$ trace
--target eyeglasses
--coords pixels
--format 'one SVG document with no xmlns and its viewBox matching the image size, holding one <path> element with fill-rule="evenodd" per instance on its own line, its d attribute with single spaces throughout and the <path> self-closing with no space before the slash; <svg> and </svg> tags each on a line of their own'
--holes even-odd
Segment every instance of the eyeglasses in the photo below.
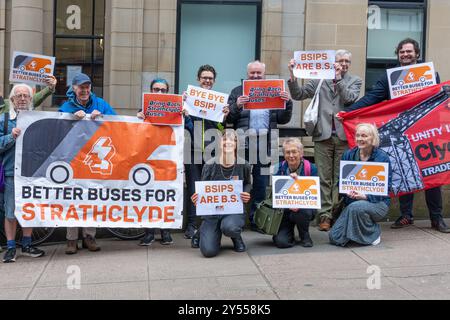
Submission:
<svg viewBox="0 0 450 320">
<path fill-rule="evenodd" d="M 19 95 L 15 95 L 14 97 L 20 99 L 27 99 L 31 98 L 31 96 L 27 94 L 17 94 Z"/>
<path fill-rule="evenodd" d="M 212 77 L 200 77 L 201 80 L 210 81 L 214 81 L 214 78 Z"/>
<path fill-rule="evenodd" d="M 168 91 L 167 89 L 159 88 L 154 88 L 153 87 L 152 92 L 158 93 L 156 92 L 167 93 Z"/>
</svg>

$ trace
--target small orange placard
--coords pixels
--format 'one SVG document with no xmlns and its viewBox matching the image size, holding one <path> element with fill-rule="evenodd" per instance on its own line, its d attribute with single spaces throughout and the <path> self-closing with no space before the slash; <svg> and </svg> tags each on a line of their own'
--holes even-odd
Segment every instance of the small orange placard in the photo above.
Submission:
<svg viewBox="0 0 450 320">
<path fill-rule="evenodd" d="M 275 80 L 244 80 L 243 85 L 243 95 L 249 97 L 250 101 L 244 105 L 244 109 L 248 110 L 269 109 L 269 110 L 276 109 L 274 110 L 282 109 L 286 109 L 286 101 L 280 97 L 281 92 L 285 91 L 285 81 L 281 79 Z"/>
<path fill-rule="evenodd" d="M 181 95 L 163 94 L 143 93 L 143 112 L 145 116 L 145 121 L 153 124 L 160 125 L 182 125 L 182 112 L 183 98 Z"/>
</svg>

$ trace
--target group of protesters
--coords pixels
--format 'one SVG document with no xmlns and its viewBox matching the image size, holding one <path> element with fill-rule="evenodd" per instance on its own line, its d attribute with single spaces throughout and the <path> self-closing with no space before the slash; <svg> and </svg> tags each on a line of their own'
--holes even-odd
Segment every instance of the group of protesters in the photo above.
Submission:
<svg viewBox="0 0 450 320">
<path fill-rule="evenodd" d="M 390 163 L 388 155 L 379 148 L 380 141 L 377 129 L 373 124 L 359 124 L 355 133 L 357 147 L 349 150 L 341 119 L 338 114 L 370 106 L 390 98 L 387 74 L 383 75 L 369 92 L 363 98 L 359 99 L 362 82 L 361 78 L 350 73 L 352 54 L 346 50 L 337 50 L 335 66 L 336 76 L 334 80 L 309 80 L 301 87 L 293 74 L 295 63 L 292 59 L 288 64 L 290 75 L 288 82 L 289 92 L 280 92 L 280 98 L 286 102 L 284 110 L 249 110 L 244 107 L 251 99 L 244 95 L 242 85 L 233 89 L 229 96 L 228 105 L 223 108 L 224 119 L 223 123 L 197 118 L 183 110 L 185 128 L 191 137 L 191 145 L 188 151 L 194 159 L 196 153 L 201 155 L 201 162 L 185 164 L 185 170 L 188 204 L 184 215 L 186 224 L 183 237 L 190 240 L 192 248 L 199 248 L 204 257 L 215 257 L 220 251 L 222 234 L 232 239 L 235 252 L 246 252 L 246 246 L 241 235 L 248 218 L 250 230 L 259 231 L 255 221 L 255 213 L 260 203 L 265 200 L 270 178 L 270 163 L 260 157 L 270 153 L 269 146 L 261 141 L 270 141 L 271 131 L 281 124 L 288 124 L 292 118 L 293 100 L 310 99 L 319 91 L 319 111 L 318 122 L 313 133 L 315 165 L 304 158 L 304 147 L 297 136 L 285 139 L 282 145 L 284 160 L 280 164 L 275 175 L 296 178 L 302 176 L 316 176 L 320 177 L 321 208 L 317 214 L 318 229 L 329 233 L 330 243 L 343 247 L 351 241 L 364 245 L 377 245 L 380 241 L 381 231 L 378 222 L 386 217 L 390 203 L 390 196 L 373 196 L 353 191 L 344 195 L 339 194 L 339 166 L 341 160 Z M 0 195 L 0 210 L 4 211 L 7 246 L 3 262 L 14 262 L 16 258 L 16 238 L 17 221 L 14 215 L 15 206 L 14 185 L 15 142 L 21 133 L 17 125 L 17 113 L 36 108 L 55 91 L 56 78 L 48 76 L 47 87 L 33 95 L 33 89 L 25 84 L 16 84 L 1 109 L 0 124 L 0 154 L 5 172 L 5 190 Z M 198 197 L 195 188 L 195 181 L 223 181 L 228 180 L 243 180 L 242 202 L 249 207 L 248 214 L 203 216 L 200 224 L 198 217 L 203 215 L 196 208 Z M 71 113 L 79 120 L 89 117 L 94 120 L 103 115 L 116 115 L 114 109 L 104 100 L 92 93 L 92 81 L 86 74 L 80 73 L 74 77 L 67 93 L 67 101 L 59 107 L 60 112 Z M 309 231 L 310 222 L 316 217 L 316 209 L 285 209 L 278 233 L 272 237 L 277 248 L 290 248 L 298 243 L 305 248 L 314 246 Z M 442 217 L 442 194 L 439 187 L 425 191 L 425 195 L 432 227 L 441 232 L 450 232 Z M 416 64 L 420 56 L 419 44 L 411 38 L 399 42 L 396 53 L 400 67 Z M 414 224 L 412 211 L 413 195 L 400 196 L 400 216 L 391 227 L 400 228 Z M 213 66 L 203 65 L 198 69 L 197 80 L 201 89 L 212 90 L 218 75 Z M 32 245 L 32 228 L 23 228 L 22 255 L 41 258 L 45 253 Z M 247 65 L 247 80 L 265 80 L 266 65 L 258 60 Z M 96 228 L 82 228 L 82 246 L 93 252 L 101 250 L 95 239 Z M 77 254 L 78 248 L 79 228 L 67 228 L 67 241 L 66 254 Z M 169 83 L 165 79 L 157 78 L 150 83 L 150 92 L 166 94 L 170 91 Z M 146 229 L 145 234 L 138 245 L 149 246 L 155 241 L 156 229 Z M 249 133 L 244 142 L 245 155 L 237 152 L 239 141 L 238 129 Z M 169 229 L 160 229 L 162 245 L 171 245 L 173 240 Z M 209 143 L 215 143 L 217 148 L 213 158 L 205 161 L 204 152 Z M 218 139 L 211 141 L 205 139 L 206 130 L 216 130 Z M 138 118 L 145 119 L 144 109 L 137 113 Z M 201 129 L 201 137 L 196 137 L 196 127 Z M 295 226 L 298 231 L 300 242 L 295 239 Z M 391 182 L 391 170 L 389 170 L 389 187 Z"/>
</svg>

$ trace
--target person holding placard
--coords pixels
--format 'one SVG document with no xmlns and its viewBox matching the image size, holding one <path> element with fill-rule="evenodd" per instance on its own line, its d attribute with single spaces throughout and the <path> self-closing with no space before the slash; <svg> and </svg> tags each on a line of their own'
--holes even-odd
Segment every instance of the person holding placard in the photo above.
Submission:
<svg viewBox="0 0 450 320">
<path fill-rule="evenodd" d="M 331 80 L 324 80 L 319 89 L 320 80 L 313 80 L 309 81 L 303 86 L 300 87 L 294 75 L 295 59 L 291 60 L 288 66 L 290 74 L 290 78 L 288 84 L 291 95 L 294 100 L 303 100 L 313 98 L 317 90 L 319 90 L 318 100 L 319 99 L 318 109 L 319 111 L 318 121 L 313 133 L 314 149 L 314 153 L 319 172 L 321 188 L 321 196 L 322 208 L 319 212 L 319 230 L 324 231 L 329 231 L 333 219 L 336 219 L 333 214 L 339 206 L 339 192 L 337 182 L 339 178 L 339 166 L 340 160 L 344 152 L 348 149 L 347 140 L 342 124 L 335 119 L 336 114 L 344 110 L 358 99 L 362 85 L 362 81 L 360 77 L 353 75 L 348 72 L 351 65 L 352 55 L 348 50 L 338 50 L 336 53 L 336 62 L 334 66 L 336 73 L 335 79 Z"/>
<path fill-rule="evenodd" d="M 351 241 L 364 245 L 376 245 L 380 243 L 381 239 L 381 229 L 378 222 L 385 218 L 388 213 L 390 202 L 390 196 L 368 195 L 356 191 L 352 191 L 344 196 L 344 208 L 341 214 L 329 232 L 329 238 L 331 243 L 338 246 L 344 246 Z M 377 128 L 371 124 L 359 124 L 356 129 L 356 141 L 357 147 L 344 153 L 342 160 L 349 161 L 377 162 L 389 164 L 388 187 L 391 191 L 392 175 L 389 157 L 384 151 L 378 148 L 380 142 Z"/>
<path fill-rule="evenodd" d="M 90 119 L 94 120 L 98 118 L 102 115 L 116 115 L 116 113 L 112 107 L 104 100 L 96 96 L 92 91 L 92 82 L 89 76 L 83 73 L 80 73 L 75 76 L 72 81 L 72 85 L 67 92 L 67 96 L 68 100 L 59 108 L 59 112 L 72 113 L 78 120 L 82 120 L 88 114 L 90 115 Z M 96 232 L 96 228 L 82 228 L 83 239 L 82 246 L 90 251 L 95 252 L 100 250 L 100 248 L 96 243 L 95 238 Z M 75 227 L 68 227 L 66 236 L 67 240 L 66 254 L 76 254 L 78 250 L 78 236 L 79 228 Z"/>
<path fill-rule="evenodd" d="M 225 130 L 220 141 L 221 154 L 216 155 L 216 159 L 212 159 L 205 164 L 202 171 L 201 181 L 216 181 L 239 180 L 243 180 L 243 193 L 241 193 L 241 200 L 244 204 L 250 201 L 251 180 L 250 176 L 251 168 L 248 163 L 240 164 L 237 158 L 237 145 L 238 141 L 236 133 L 232 130 Z M 246 217 L 244 213 L 242 214 L 216 215 L 212 216 L 204 216 L 200 229 L 200 248 L 202 255 L 208 258 L 214 257 L 218 254 L 220 250 L 222 234 L 232 239 L 235 252 L 246 252 L 246 246 L 242 238 L 241 233 L 246 221 Z M 198 195 L 196 192 L 191 199 L 195 206 L 198 200 Z M 201 216 L 201 211 L 196 213 Z"/>
<path fill-rule="evenodd" d="M 157 78 L 152 81 L 150 85 L 150 89 L 151 93 L 156 93 L 167 94 L 169 91 L 169 84 L 166 79 Z M 155 233 L 156 229 L 146 229 L 144 237 L 141 240 L 139 244 L 141 246 L 150 246 L 154 242 L 155 238 Z M 161 237 L 161 245 L 169 245 L 173 244 L 173 240 L 171 236 L 170 229 L 160 229 Z M 138 112 L 137 117 L 140 119 L 145 120 L 145 115 L 142 110 Z"/>
<path fill-rule="evenodd" d="M 16 258 L 16 241 L 15 241 L 17 225 L 17 220 L 15 216 L 15 200 L 14 173 L 16 140 L 20 136 L 21 132 L 20 128 L 17 128 L 17 116 L 21 111 L 32 110 L 32 99 L 33 93 L 31 87 L 25 84 L 16 84 L 13 88 L 10 94 L 10 102 L 12 106 L 8 111 L 1 115 L 0 122 L 1 133 L 0 136 L 0 155 L 2 158 L 2 162 L 4 169 L 5 179 L 4 204 L 2 204 L 5 214 L 5 231 L 7 239 L 7 250 L 3 258 L 3 263 L 8 263 L 15 262 Z M 22 249 L 22 255 L 35 258 L 43 256 L 45 252 L 31 245 L 32 239 L 32 228 L 23 228 Z"/>
<path fill-rule="evenodd" d="M 274 244 L 280 249 L 293 247 L 295 244 L 295 239 L 294 228 L 297 227 L 300 239 L 300 245 L 304 247 L 313 247 L 313 242 L 309 233 L 309 225 L 315 214 L 315 209 L 284 209 L 283 216 L 278 233 L 278 234 L 273 237 Z M 304 152 L 304 147 L 299 138 L 287 138 L 283 144 L 283 152 L 285 161 L 281 163 L 276 176 L 283 176 L 288 175 L 295 179 L 300 176 L 317 176 L 317 168 L 307 160 L 303 158 Z"/>
<path fill-rule="evenodd" d="M 425 198 L 428 209 L 431 222 L 431 227 L 436 230 L 443 233 L 450 233 L 450 227 L 448 227 L 443 219 L 442 210 L 443 210 L 442 199 L 442 194 L 441 187 L 438 187 L 425 190 Z M 384 73 L 378 80 L 371 90 L 363 97 L 351 106 L 345 111 L 350 111 L 359 109 L 373 105 L 392 98 L 390 94 L 389 82 L 387 73 Z M 407 66 L 417 64 L 420 57 L 420 48 L 419 44 L 415 39 L 407 38 L 399 42 L 395 52 L 400 66 Z M 414 194 L 408 194 L 399 197 L 401 215 L 390 227 L 396 229 L 406 227 L 414 224 L 413 211 Z M 440 84 L 440 77 L 436 71 L 436 82 Z"/>
<path fill-rule="evenodd" d="M 225 121 L 232 126 L 236 130 L 244 131 L 248 138 L 245 142 L 246 159 L 253 166 L 252 171 L 253 180 L 252 199 L 249 218 L 252 230 L 258 231 L 253 217 L 258 203 L 262 202 L 266 197 L 266 188 L 269 183 L 270 169 L 270 133 L 272 129 L 276 129 L 278 124 L 285 124 L 289 123 L 292 117 L 292 111 L 293 105 L 288 92 L 284 91 L 280 93 L 280 98 L 286 101 L 286 108 L 277 110 L 244 110 L 244 105 L 250 101 L 249 96 L 243 96 L 243 86 L 242 85 L 233 89 L 229 97 L 228 103 L 230 107 L 230 113 Z M 265 79 L 266 65 L 259 61 L 255 61 L 248 64 L 247 69 L 247 80 L 261 80 Z M 249 143 L 250 141 L 255 143 Z"/>
<path fill-rule="evenodd" d="M 208 136 L 213 135 L 217 139 L 219 133 L 213 131 L 223 130 L 223 124 L 209 120 L 198 118 L 187 113 L 185 117 L 185 127 L 189 132 L 191 140 L 191 145 L 190 156 L 191 163 L 185 165 L 185 169 L 187 189 L 187 196 L 190 198 L 195 192 L 195 182 L 200 180 L 202 169 L 205 162 L 204 155 L 205 148 L 213 141 L 205 140 L 205 133 L 210 130 Z M 201 88 L 207 90 L 212 90 L 216 80 L 217 74 L 216 70 L 211 65 L 202 65 L 197 72 L 197 80 Z M 199 248 L 199 238 L 193 236 L 197 233 L 196 214 L 196 210 L 194 205 L 190 203 L 187 208 L 187 225 L 184 237 L 187 239 L 192 239 L 192 248 Z M 229 113 L 229 106 L 224 106 L 223 113 L 226 118 Z"/>
</svg>

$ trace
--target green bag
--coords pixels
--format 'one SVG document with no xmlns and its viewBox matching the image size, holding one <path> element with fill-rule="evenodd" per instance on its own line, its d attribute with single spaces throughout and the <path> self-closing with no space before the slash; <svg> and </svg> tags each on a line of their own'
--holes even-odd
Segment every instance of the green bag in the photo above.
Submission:
<svg viewBox="0 0 450 320">
<path fill-rule="evenodd" d="M 269 197 L 265 200 L 258 204 L 255 214 L 255 222 L 258 228 L 268 235 L 277 235 L 280 227 L 283 216 L 283 209 L 274 209 L 272 206 L 272 194 L 270 193 Z"/>
</svg>

